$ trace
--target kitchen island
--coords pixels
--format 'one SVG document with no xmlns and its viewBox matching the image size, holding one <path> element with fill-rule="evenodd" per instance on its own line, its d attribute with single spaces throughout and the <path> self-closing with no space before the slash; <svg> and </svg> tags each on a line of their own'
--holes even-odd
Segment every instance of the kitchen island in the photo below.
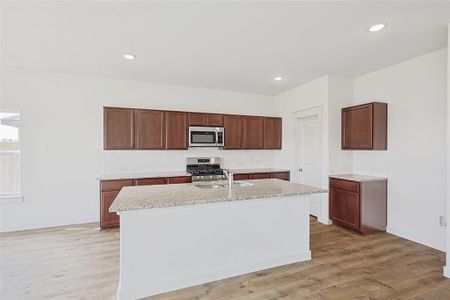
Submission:
<svg viewBox="0 0 450 300">
<path fill-rule="evenodd" d="M 235 182 L 229 189 L 226 182 L 208 182 L 183 184 L 124 187 L 110 207 L 110 212 L 117 212 L 120 217 L 120 274 L 117 295 L 119 299 L 135 299 L 269 268 L 312 259 L 309 244 L 309 202 L 307 196 L 316 193 L 326 192 L 322 189 L 276 179 L 263 179 Z"/>
</svg>

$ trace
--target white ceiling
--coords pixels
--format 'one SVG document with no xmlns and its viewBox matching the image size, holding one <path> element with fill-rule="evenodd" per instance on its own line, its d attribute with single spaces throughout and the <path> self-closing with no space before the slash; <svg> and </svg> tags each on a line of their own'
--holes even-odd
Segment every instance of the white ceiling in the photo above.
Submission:
<svg viewBox="0 0 450 300">
<path fill-rule="evenodd" d="M 446 26 L 450 21 L 450 1 L 437 2 L 431 1 L 416 2 L 394 1 L 352 2 L 330 1 L 295 2 L 267 1 L 258 2 L 240 1 L 227 2 L 81 1 L 73 2 L 1 1 L 1 64 L 5 65 L 179 85 L 274 95 L 326 74 L 349 77 L 354 77 L 442 48 L 446 47 Z M 388 22 L 386 29 L 374 34 L 367 31 L 370 26 L 381 22 Z M 136 61 L 126 61 L 122 56 L 125 52 L 137 55 Z M 286 79 L 279 83 L 273 81 L 274 75 L 281 75 Z"/>
</svg>

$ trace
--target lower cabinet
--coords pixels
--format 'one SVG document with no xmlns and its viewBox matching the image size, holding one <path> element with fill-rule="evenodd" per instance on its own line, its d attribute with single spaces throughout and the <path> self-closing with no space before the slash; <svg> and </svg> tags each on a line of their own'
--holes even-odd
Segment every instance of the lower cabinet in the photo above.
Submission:
<svg viewBox="0 0 450 300">
<path fill-rule="evenodd" d="M 346 228 L 363 235 L 375 232 L 386 230 L 387 214 L 387 180 L 367 181 L 359 182 L 334 178 L 330 178 L 329 185 L 329 216 L 333 223 Z"/>
<path fill-rule="evenodd" d="M 104 191 L 106 192 L 101 192 L 100 203 L 100 224 L 101 228 L 105 228 L 114 227 L 118 225 L 119 223 L 119 216 L 115 213 L 110 213 L 108 210 L 111 205 L 115 199 L 119 192 L 120 191 Z"/>
<path fill-rule="evenodd" d="M 119 216 L 115 213 L 110 213 L 109 208 L 119 193 L 121 189 L 125 186 L 132 186 L 153 185 L 168 184 L 191 183 L 191 176 L 181 176 L 179 177 L 171 177 L 130 179 L 124 180 L 104 180 L 100 181 L 100 227 L 103 229 L 115 227 L 118 227 L 120 223 L 119 220 Z"/>
<path fill-rule="evenodd" d="M 240 180 L 259 179 L 266 179 L 273 178 L 280 179 L 288 181 L 290 181 L 290 173 L 288 170 L 287 172 L 283 172 L 263 173 L 258 173 L 238 174 L 234 174 L 233 176 L 234 180 Z"/>
<path fill-rule="evenodd" d="M 271 177 L 271 173 L 252 173 L 254 174 L 249 174 L 249 179 L 270 179 Z"/>
<path fill-rule="evenodd" d="M 120 180 L 104 180 L 100 181 L 100 227 L 103 229 L 120 226 L 119 217 L 116 213 L 110 213 L 109 208 L 123 187 L 128 186 L 154 185 L 167 184 L 173 184 L 190 183 L 192 180 L 191 176 L 180 176 L 178 177 L 145 178 Z M 262 173 L 240 174 L 234 174 L 234 180 L 264 179 L 269 178 L 276 178 L 289 181 L 290 179 L 290 172 L 276 172 L 272 173 Z"/>
<path fill-rule="evenodd" d="M 190 183 L 192 181 L 190 176 L 183 176 L 181 177 L 171 177 L 167 178 L 167 184 L 175 184 L 186 183 Z"/>
</svg>

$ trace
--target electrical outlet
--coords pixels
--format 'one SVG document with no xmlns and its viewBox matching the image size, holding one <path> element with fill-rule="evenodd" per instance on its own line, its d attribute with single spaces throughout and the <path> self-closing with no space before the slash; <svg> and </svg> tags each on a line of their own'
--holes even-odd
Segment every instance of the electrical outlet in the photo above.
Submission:
<svg viewBox="0 0 450 300">
<path fill-rule="evenodd" d="M 447 226 L 447 218 L 444 216 L 440 216 L 439 220 L 440 226 L 445 227 Z"/>
</svg>

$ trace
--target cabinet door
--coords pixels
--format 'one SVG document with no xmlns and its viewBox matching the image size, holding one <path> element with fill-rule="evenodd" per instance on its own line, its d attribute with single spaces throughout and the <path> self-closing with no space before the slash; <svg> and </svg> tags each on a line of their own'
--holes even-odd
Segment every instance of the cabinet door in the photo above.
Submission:
<svg viewBox="0 0 450 300">
<path fill-rule="evenodd" d="M 263 149 L 264 145 L 264 138 L 263 134 L 264 128 L 264 117 L 248 116 L 243 116 L 243 123 L 242 148 L 247 149 Z"/>
<path fill-rule="evenodd" d="M 271 174 L 271 178 L 281 179 L 283 180 L 290 181 L 290 172 L 276 172 Z"/>
<path fill-rule="evenodd" d="M 373 149 L 373 104 L 366 104 L 342 109 L 342 149 Z"/>
<path fill-rule="evenodd" d="M 165 114 L 163 111 L 151 110 L 136 110 L 135 115 L 135 129 L 136 145 L 136 149 L 165 149 Z"/>
<path fill-rule="evenodd" d="M 167 178 L 168 185 L 169 184 L 173 184 L 186 183 L 190 183 L 191 181 L 191 177 L 189 176 L 184 176 L 182 177 L 171 177 Z"/>
<path fill-rule="evenodd" d="M 224 125 L 224 116 L 220 114 L 206 114 L 206 126 L 217 127 L 223 127 Z"/>
<path fill-rule="evenodd" d="M 188 125 L 188 114 L 183 112 L 166 112 L 166 149 L 172 150 L 177 149 L 188 149 L 187 137 L 188 133 L 187 131 Z"/>
<path fill-rule="evenodd" d="M 164 178 L 143 178 L 141 179 L 136 179 L 136 184 L 137 186 L 146 185 L 157 185 L 166 184 L 166 179 Z"/>
<path fill-rule="evenodd" d="M 202 113 L 189 113 L 189 124 L 192 126 L 206 126 L 206 114 Z"/>
<path fill-rule="evenodd" d="M 119 216 L 115 213 L 111 213 L 109 212 L 109 208 L 118 194 L 120 192 L 118 191 L 109 191 L 105 192 L 101 192 L 100 207 L 100 224 L 101 228 L 105 228 L 110 227 L 119 226 Z"/>
<path fill-rule="evenodd" d="M 233 177 L 234 180 L 246 180 L 250 179 L 249 174 L 234 174 Z"/>
<path fill-rule="evenodd" d="M 249 174 L 249 179 L 267 179 L 271 178 L 271 173 L 256 173 L 252 174 Z"/>
<path fill-rule="evenodd" d="M 330 219 L 338 221 L 348 226 L 359 230 L 360 224 L 360 204 L 359 193 L 352 192 L 333 188 L 329 188 Z"/>
<path fill-rule="evenodd" d="M 282 147 L 282 119 L 280 118 L 273 118 L 265 117 L 264 120 L 264 149 L 281 149 Z"/>
<path fill-rule="evenodd" d="M 105 150 L 117 150 L 122 149 L 126 150 L 134 148 L 134 109 L 118 108 L 104 107 L 104 146 L 103 144 Z"/>
<path fill-rule="evenodd" d="M 242 149 L 242 116 L 226 115 L 224 117 L 224 149 Z"/>
</svg>

